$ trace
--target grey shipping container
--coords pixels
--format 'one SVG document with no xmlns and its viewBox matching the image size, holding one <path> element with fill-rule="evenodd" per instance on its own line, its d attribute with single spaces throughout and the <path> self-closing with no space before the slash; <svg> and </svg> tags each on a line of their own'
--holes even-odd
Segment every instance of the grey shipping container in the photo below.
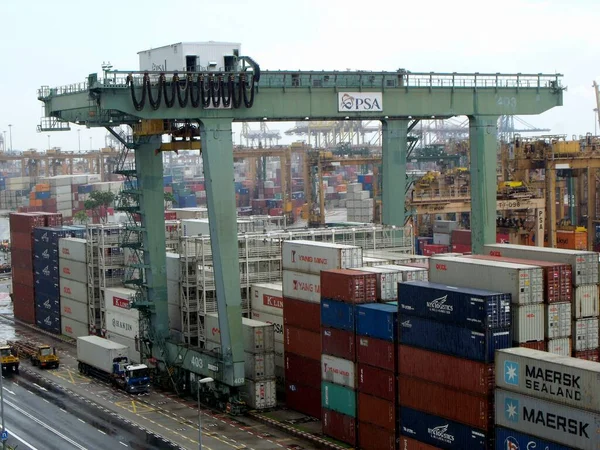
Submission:
<svg viewBox="0 0 600 450">
<path fill-rule="evenodd" d="M 521 305 L 512 305 L 512 341 L 518 343 L 523 343 L 533 341 L 540 341 L 544 340 L 545 331 L 544 324 L 544 314 L 545 316 L 544 304 L 540 303 L 539 304 Z"/>
<path fill-rule="evenodd" d="M 378 267 L 392 270 L 397 271 L 400 273 L 402 280 L 400 281 L 428 281 L 429 278 L 427 269 L 423 268 L 414 267 L 397 264 L 386 264 Z"/>
<path fill-rule="evenodd" d="M 510 293 L 512 303 L 519 304 L 527 304 L 542 303 L 544 290 L 542 269 L 534 266 L 502 262 L 478 260 L 462 257 L 445 257 L 438 255 L 430 259 L 429 280 L 436 283 L 489 290 L 499 292 Z"/>
<path fill-rule="evenodd" d="M 570 407 L 524 395 L 496 388 L 495 399 L 496 405 L 495 410 L 496 424 L 508 428 L 529 434 L 574 448 L 581 450 L 598 450 L 600 446 L 600 414 Z"/>
<path fill-rule="evenodd" d="M 573 350 L 577 351 L 594 350 L 599 347 L 599 322 L 598 318 L 587 318 L 583 319 L 578 319 L 573 321 L 572 324 Z"/>
<path fill-rule="evenodd" d="M 377 278 L 377 299 L 385 301 L 393 301 L 397 300 L 397 292 L 398 282 L 403 281 L 400 272 L 378 266 L 376 267 L 360 267 L 358 270 L 365 272 L 375 273 Z"/>
<path fill-rule="evenodd" d="M 546 339 L 554 339 L 566 337 L 571 337 L 571 303 L 565 302 L 567 303 L 554 303 L 545 305 L 545 317 Z"/>
<path fill-rule="evenodd" d="M 244 356 L 245 364 L 245 378 L 256 381 L 260 380 L 271 379 L 275 378 L 275 356 L 274 352 L 258 354 L 245 352 Z"/>
<path fill-rule="evenodd" d="M 600 391 L 597 386 L 600 378 L 600 364 L 595 362 L 557 355 L 546 352 L 525 348 L 518 348 L 505 349 L 496 351 L 496 387 L 582 409 L 600 411 Z"/>
<path fill-rule="evenodd" d="M 573 270 L 573 285 L 577 286 L 587 284 L 597 284 L 599 281 L 599 268 L 598 253 L 587 251 L 560 249 L 532 246 L 527 246 L 507 244 L 484 245 L 484 252 L 491 255 L 517 258 L 530 259 L 561 263 L 571 265 Z"/>
<path fill-rule="evenodd" d="M 256 381 L 246 380 L 242 392 L 245 394 L 244 399 L 250 408 L 258 410 L 272 408 L 276 406 L 276 380 L 272 380 Z"/>
<path fill-rule="evenodd" d="M 255 353 L 274 352 L 274 325 L 246 318 L 242 318 L 242 328 L 244 348 L 245 352 Z M 220 345 L 220 330 L 218 320 L 218 314 L 212 313 L 206 315 L 204 324 L 206 340 Z"/>
</svg>

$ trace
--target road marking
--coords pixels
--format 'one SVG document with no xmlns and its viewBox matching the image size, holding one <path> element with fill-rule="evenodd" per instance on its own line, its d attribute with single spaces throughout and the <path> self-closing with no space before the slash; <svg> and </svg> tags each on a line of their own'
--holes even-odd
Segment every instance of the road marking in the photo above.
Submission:
<svg viewBox="0 0 600 450">
<path fill-rule="evenodd" d="M 103 431 L 98 429 L 99 432 L 105 435 L 106 435 L 106 432 Z"/>
<path fill-rule="evenodd" d="M 60 409 L 61 411 L 65 413 L 67 413 L 67 411 L 65 409 L 61 408 Z"/>
<path fill-rule="evenodd" d="M 135 414 L 147 413 L 148 412 L 155 411 L 155 409 L 137 401 L 133 400 L 128 401 L 116 402 L 114 404 L 124 409 Z"/>
<path fill-rule="evenodd" d="M 16 434 L 12 431 L 5 427 L 6 431 L 8 431 L 10 435 L 11 436 L 15 438 L 31 449 L 29 450 L 38 450 L 38 449 L 22 438 Z"/>
<path fill-rule="evenodd" d="M 123 441 L 119 441 L 120 444 L 127 447 L 129 446 L 127 444 L 122 442 Z"/>
<path fill-rule="evenodd" d="M 3 391 L 4 390 L 11 394 L 16 396 L 15 392 L 14 392 L 10 390 L 5 387 L 3 387 Z"/>
<path fill-rule="evenodd" d="M 46 391 L 48 390 L 43 387 L 38 385 L 39 384 L 33 383 L 33 385 L 40 389 L 41 390 Z"/>
<path fill-rule="evenodd" d="M 43 399 L 44 402 L 45 400 L 45 402 L 50 404 L 50 403 L 47 399 Z"/>
<path fill-rule="evenodd" d="M 79 421 L 83 423 L 87 423 L 85 421 L 79 418 L 78 419 Z"/>
</svg>

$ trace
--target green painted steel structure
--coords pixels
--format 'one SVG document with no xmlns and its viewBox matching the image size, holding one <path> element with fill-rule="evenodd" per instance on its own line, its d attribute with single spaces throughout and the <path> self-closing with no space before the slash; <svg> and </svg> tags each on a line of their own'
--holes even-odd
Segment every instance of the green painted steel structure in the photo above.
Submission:
<svg viewBox="0 0 600 450">
<path fill-rule="evenodd" d="M 252 71 L 242 71 L 229 74 L 187 74 L 179 80 L 177 73 L 105 72 L 103 80 L 93 73 L 82 83 L 57 88 L 41 87 L 37 97 L 44 103 L 47 125 L 39 128 L 44 131 L 59 130 L 66 122 L 108 127 L 120 124 L 137 124 L 141 119 L 198 121 L 200 125 L 217 295 L 224 356 L 219 358 L 166 341 L 163 350 L 152 348 L 155 358 L 205 376 L 210 376 L 230 386 L 243 384 L 243 351 L 241 343 L 241 309 L 233 183 L 231 123 L 235 121 L 378 120 L 383 121 L 383 220 L 386 225 L 404 225 L 404 204 L 406 180 L 407 132 L 418 120 L 466 115 L 470 121 L 470 151 L 471 155 L 473 252 L 481 251 L 483 244 L 495 242 L 496 152 L 497 122 L 498 116 L 538 114 L 562 104 L 564 91 L 560 84 L 561 75 L 487 74 L 384 72 L 311 72 L 274 71 L 260 72 L 255 64 Z M 145 266 L 151 268 L 152 275 L 147 278 L 147 307 L 152 313 L 151 327 L 157 331 L 154 340 L 164 337 L 168 319 L 163 303 L 165 285 L 162 217 L 162 200 L 158 200 L 158 190 L 162 190 L 162 164 L 150 160 L 162 158 L 153 154 L 156 144 L 135 148 L 138 170 L 143 172 L 140 179 L 141 212 L 145 219 Z M 223 77 L 233 81 L 228 90 L 236 89 L 238 99 L 225 108 L 225 91 L 208 91 L 224 98 L 220 107 L 211 106 L 211 101 L 182 102 L 179 89 L 186 78 L 185 89 L 205 100 L 200 83 L 211 80 L 209 86 L 228 86 L 220 84 Z M 166 97 L 162 103 L 156 101 L 162 93 Z M 253 87 L 249 92 L 242 80 Z M 144 105 L 146 94 L 150 100 Z M 243 91 L 247 98 L 241 101 Z"/>
</svg>

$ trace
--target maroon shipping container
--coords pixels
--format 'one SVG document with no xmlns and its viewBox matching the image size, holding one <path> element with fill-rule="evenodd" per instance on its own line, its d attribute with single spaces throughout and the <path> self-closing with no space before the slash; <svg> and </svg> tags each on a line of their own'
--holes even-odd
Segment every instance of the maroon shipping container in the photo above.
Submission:
<svg viewBox="0 0 600 450">
<path fill-rule="evenodd" d="M 321 389 L 320 388 L 322 380 L 321 365 L 321 361 L 307 358 L 286 351 L 284 355 L 285 381 L 291 383 L 298 383 L 315 388 Z"/>
<path fill-rule="evenodd" d="M 381 428 L 366 422 L 358 422 L 359 440 L 359 448 L 362 450 L 397 450 L 396 435 L 395 429 L 392 431 Z"/>
<path fill-rule="evenodd" d="M 323 434 L 332 437 L 337 440 L 356 447 L 357 438 L 356 419 L 352 417 L 327 409 L 323 409 L 322 414 L 322 422 Z"/>
<path fill-rule="evenodd" d="M 14 283 L 21 284 L 26 286 L 33 287 L 34 285 L 34 271 L 17 267 L 12 267 L 12 278 Z"/>
<path fill-rule="evenodd" d="M 45 220 L 45 226 L 50 227 L 55 227 L 62 226 L 63 222 L 63 218 L 62 213 L 48 212 L 41 213 Z M 54 206 L 56 203 L 56 199 L 47 199 L 50 200 L 54 200 L 54 203 L 43 204 L 45 206 Z"/>
<path fill-rule="evenodd" d="M 398 345 L 398 372 L 403 375 L 418 378 L 464 391 L 484 395 L 492 394 L 495 384 L 494 364 L 485 364 L 480 362 L 429 351 L 405 345 Z"/>
<path fill-rule="evenodd" d="M 399 450 L 441 450 L 441 449 L 405 436 L 401 435 L 399 441 Z"/>
<path fill-rule="evenodd" d="M 289 352 L 312 359 L 320 361 L 321 359 L 321 336 L 319 332 L 309 331 L 293 327 L 287 326 L 284 329 L 284 348 L 286 353 Z"/>
<path fill-rule="evenodd" d="M 357 377 L 358 381 L 358 391 L 384 399 L 388 401 L 395 402 L 397 397 L 396 390 L 397 382 L 394 372 L 363 364 L 359 364 Z"/>
<path fill-rule="evenodd" d="M 324 298 L 337 300 L 349 303 L 371 303 L 376 301 L 376 289 L 377 283 L 376 274 L 364 272 L 358 270 L 342 269 L 335 269 L 333 270 L 321 271 L 321 277 L 320 281 L 321 287 L 321 296 Z"/>
<path fill-rule="evenodd" d="M 334 356 L 351 361 L 356 362 L 355 334 L 347 331 L 325 327 L 321 329 L 322 354 Z"/>
<path fill-rule="evenodd" d="M 320 333 L 320 303 L 314 303 L 283 297 L 283 318 L 284 326 L 286 327 L 290 326 L 319 333 Z"/>
<path fill-rule="evenodd" d="M 24 233 L 13 231 L 12 230 L 10 234 L 11 248 L 16 249 L 25 250 L 31 253 L 33 250 L 33 237 L 31 232 Z"/>
<path fill-rule="evenodd" d="M 379 339 L 361 336 L 356 336 L 356 343 L 357 361 L 360 363 L 369 365 L 390 371 L 395 372 L 397 371 L 397 344 Z"/>
<path fill-rule="evenodd" d="M 19 232 L 24 233 L 30 233 L 33 229 L 33 228 L 45 226 L 45 221 L 42 215 L 35 213 L 9 213 L 9 222 L 10 230 Z"/>
<path fill-rule="evenodd" d="M 286 406 L 288 408 L 319 419 L 321 418 L 321 390 L 316 388 L 295 383 L 286 382 Z"/>
<path fill-rule="evenodd" d="M 433 256 L 437 254 L 449 253 L 448 252 L 449 246 L 442 245 L 436 244 L 424 244 L 423 247 L 422 254 L 425 256 Z"/>
<path fill-rule="evenodd" d="M 396 401 L 389 401 L 363 393 L 359 393 L 357 398 L 358 404 L 358 410 L 357 419 L 361 422 L 367 422 L 390 431 L 394 431 L 396 428 Z"/>
<path fill-rule="evenodd" d="M 451 233 L 451 244 L 456 245 L 471 246 L 471 230 L 458 229 L 454 229 Z"/>
<path fill-rule="evenodd" d="M 547 346 L 545 341 L 530 341 L 532 342 L 521 343 L 517 343 L 513 342 L 513 346 L 516 347 L 521 347 L 542 351 L 547 351 Z"/>
<path fill-rule="evenodd" d="M 32 254 L 30 250 L 19 249 L 14 247 L 11 251 L 11 263 L 12 267 L 16 267 L 33 272 L 33 261 Z"/>
<path fill-rule="evenodd" d="M 472 248 L 471 245 L 456 244 L 452 244 L 451 247 L 451 251 L 454 253 L 470 254 L 472 252 Z"/>
<path fill-rule="evenodd" d="M 571 281 L 572 270 L 570 265 L 566 264 L 555 263 L 535 260 L 501 257 L 486 255 L 474 255 L 470 257 L 474 259 L 493 261 L 498 260 L 511 263 L 526 264 L 541 267 L 543 273 L 544 287 L 544 301 L 548 303 L 569 302 L 572 300 L 572 292 Z"/>
<path fill-rule="evenodd" d="M 34 288 L 30 286 L 27 286 L 15 283 L 13 278 L 13 310 L 15 318 L 31 324 L 35 324 L 35 305 Z"/>
<path fill-rule="evenodd" d="M 600 360 L 600 350 L 596 349 L 597 350 L 592 350 L 580 351 L 574 352 L 573 355 L 575 358 L 592 361 L 599 362 Z"/>
<path fill-rule="evenodd" d="M 452 420 L 487 431 L 493 429 L 493 423 L 494 409 L 493 396 L 486 396 L 458 391 L 452 388 L 399 374 L 398 381 L 398 400 L 400 405 Z"/>
</svg>

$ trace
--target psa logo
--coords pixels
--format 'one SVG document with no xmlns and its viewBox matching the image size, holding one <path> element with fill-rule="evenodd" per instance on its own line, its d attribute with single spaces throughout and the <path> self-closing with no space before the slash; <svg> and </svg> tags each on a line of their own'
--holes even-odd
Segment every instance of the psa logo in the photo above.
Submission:
<svg viewBox="0 0 600 450">
<path fill-rule="evenodd" d="M 382 106 L 382 94 L 378 92 L 367 93 L 353 92 L 340 92 L 338 95 L 338 111 L 341 112 L 356 111 L 354 112 L 363 111 L 383 111 Z"/>
<path fill-rule="evenodd" d="M 519 422 L 519 401 L 508 397 L 505 400 L 504 409 L 505 419 L 511 422 Z"/>
<path fill-rule="evenodd" d="M 505 361 L 504 366 L 504 380 L 506 384 L 518 386 L 519 384 L 519 363 L 510 361 Z"/>
</svg>

